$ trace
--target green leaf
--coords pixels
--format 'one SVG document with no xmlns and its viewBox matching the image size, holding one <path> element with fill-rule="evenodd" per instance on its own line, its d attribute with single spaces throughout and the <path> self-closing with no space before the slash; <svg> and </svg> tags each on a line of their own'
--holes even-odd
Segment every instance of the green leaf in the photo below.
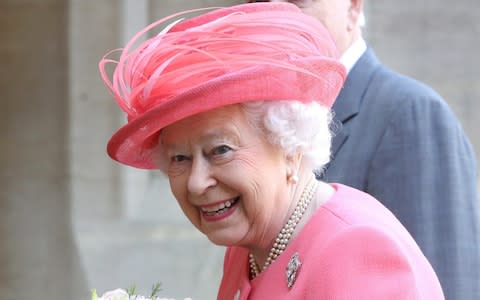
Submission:
<svg viewBox="0 0 480 300">
<path fill-rule="evenodd" d="M 152 287 L 152 291 L 150 297 L 150 298 L 154 298 L 161 290 L 161 284 L 162 283 L 159 282 L 155 283 Z"/>
<path fill-rule="evenodd" d="M 136 295 L 136 290 L 137 288 L 135 284 L 130 287 L 131 288 L 126 289 L 127 293 L 129 296 L 133 296 Z"/>
<path fill-rule="evenodd" d="M 98 299 L 98 295 L 97 294 L 96 289 L 92 289 L 91 292 L 91 300 L 96 300 Z"/>
</svg>

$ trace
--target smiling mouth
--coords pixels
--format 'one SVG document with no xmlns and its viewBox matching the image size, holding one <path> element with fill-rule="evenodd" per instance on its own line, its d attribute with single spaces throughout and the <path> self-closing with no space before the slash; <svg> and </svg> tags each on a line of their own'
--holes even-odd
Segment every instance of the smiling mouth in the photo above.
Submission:
<svg viewBox="0 0 480 300">
<path fill-rule="evenodd" d="M 201 210 L 206 216 L 217 216 L 225 213 L 226 212 L 236 204 L 240 198 L 241 197 L 236 197 L 234 198 L 226 201 L 209 207 L 202 207 Z"/>
</svg>

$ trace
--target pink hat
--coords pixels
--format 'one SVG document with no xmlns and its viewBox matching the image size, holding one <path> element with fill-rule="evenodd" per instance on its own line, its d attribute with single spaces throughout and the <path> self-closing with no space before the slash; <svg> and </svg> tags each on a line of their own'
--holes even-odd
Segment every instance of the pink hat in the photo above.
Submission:
<svg viewBox="0 0 480 300">
<path fill-rule="evenodd" d="M 318 101 L 326 106 L 331 107 L 342 86 L 346 75 L 344 67 L 337 59 L 339 54 L 329 33 L 318 21 L 302 13 L 295 5 L 287 3 L 252 3 L 217 9 L 197 17 L 172 23 L 155 36 L 132 49 L 132 45 L 139 42 L 139 37 L 171 19 L 197 10 L 175 14 L 152 24 L 137 34 L 122 50 L 118 62 L 104 56 L 99 65 L 101 75 L 119 105 L 127 114 L 128 122 L 111 137 L 106 150 L 111 158 L 121 163 L 142 169 L 152 169 L 156 167 L 152 158 L 158 142 L 159 131 L 172 123 L 195 114 L 223 106 L 250 101 L 269 100 L 295 100 L 305 102 Z M 112 78 L 107 75 L 106 66 L 110 63 L 116 63 Z"/>
</svg>

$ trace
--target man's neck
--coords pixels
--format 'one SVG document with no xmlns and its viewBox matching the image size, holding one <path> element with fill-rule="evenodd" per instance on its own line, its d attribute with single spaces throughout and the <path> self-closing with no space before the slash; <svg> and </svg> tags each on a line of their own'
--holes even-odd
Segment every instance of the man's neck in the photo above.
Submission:
<svg viewBox="0 0 480 300">
<path fill-rule="evenodd" d="M 365 40 L 360 36 L 342 55 L 340 59 L 340 60 L 347 70 L 347 74 L 350 71 L 363 54 L 366 50 L 367 48 Z"/>
</svg>

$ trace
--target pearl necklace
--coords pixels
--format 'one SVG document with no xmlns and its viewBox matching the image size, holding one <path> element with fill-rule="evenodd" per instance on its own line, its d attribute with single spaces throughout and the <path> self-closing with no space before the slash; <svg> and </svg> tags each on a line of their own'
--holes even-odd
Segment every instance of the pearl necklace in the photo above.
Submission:
<svg viewBox="0 0 480 300">
<path fill-rule="evenodd" d="M 305 187 L 299 200 L 297 203 L 294 211 L 287 222 L 283 227 L 277 236 L 273 245 L 269 252 L 269 254 L 261 270 L 260 270 L 252 253 L 249 253 L 250 274 L 252 280 L 263 271 L 283 252 L 290 240 L 296 227 L 300 221 L 306 210 L 312 200 L 318 184 L 318 181 L 314 179 Z"/>
</svg>

